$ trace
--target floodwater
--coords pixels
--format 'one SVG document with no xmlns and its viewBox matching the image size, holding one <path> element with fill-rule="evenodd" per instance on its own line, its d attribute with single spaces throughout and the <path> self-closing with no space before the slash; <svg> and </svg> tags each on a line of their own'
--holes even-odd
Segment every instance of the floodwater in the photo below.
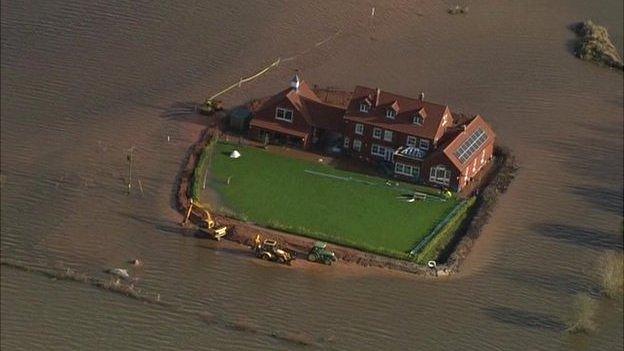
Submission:
<svg viewBox="0 0 624 351">
<path fill-rule="evenodd" d="M 1 346 L 3 350 L 68 349 L 278 349 L 583 350 L 623 349 L 623 301 L 600 298 L 595 271 L 595 259 L 606 249 L 622 250 L 623 102 L 623 73 L 585 63 L 572 57 L 568 24 L 588 17 L 608 27 L 621 53 L 623 1 L 472 1 L 466 16 L 447 16 L 445 1 L 235 1 L 174 3 L 119 1 L 86 3 L 71 1 L 1 2 L 1 204 L 1 257 L 39 268 L 61 263 L 93 275 L 137 256 L 145 263 L 132 271 L 143 290 L 160 294 L 168 306 L 150 305 L 83 284 L 57 281 L 2 266 L 1 282 Z M 230 106 L 283 89 L 296 68 L 309 82 L 348 89 L 360 83 L 414 96 L 423 90 L 429 100 L 448 104 L 457 110 L 483 114 L 491 122 L 501 141 L 516 152 L 522 167 L 515 182 L 500 201 L 460 276 L 445 280 L 426 280 L 405 274 L 353 267 L 326 267 L 301 264 L 293 269 L 264 263 L 232 250 L 218 250 L 216 243 L 181 234 L 176 222 L 181 218 L 172 208 L 173 184 L 184 154 L 202 128 L 202 119 L 190 114 L 189 105 L 274 61 L 277 57 L 288 58 L 274 71 L 224 97 Z M 598 300 L 597 331 L 589 336 L 570 336 L 562 331 L 575 294 L 585 291 Z M 134 145 L 135 181 L 131 195 L 125 195 L 126 153 Z M 303 347 L 291 340 L 307 340 L 315 344 Z M 213 324 L 198 315 L 212 315 Z"/>
</svg>

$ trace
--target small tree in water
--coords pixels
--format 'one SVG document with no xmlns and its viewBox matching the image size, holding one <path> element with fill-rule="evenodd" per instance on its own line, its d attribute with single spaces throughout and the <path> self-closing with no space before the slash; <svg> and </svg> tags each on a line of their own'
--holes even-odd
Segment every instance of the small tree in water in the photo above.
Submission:
<svg viewBox="0 0 624 351">
<path fill-rule="evenodd" d="M 567 331 L 574 334 L 585 333 L 589 333 L 595 330 L 596 326 L 594 320 L 596 309 L 596 301 L 586 294 L 584 293 L 580 293 L 575 296 L 570 317 L 568 321 L 568 326 Z"/>
<path fill-rule="evenodd" d="M 608 251 L 599 259 L 599 272 L 603 293 L 610 298 L 614 298 L 623 293 L 624 265 L 624 255 L 622 252 Z"/>
</svg>

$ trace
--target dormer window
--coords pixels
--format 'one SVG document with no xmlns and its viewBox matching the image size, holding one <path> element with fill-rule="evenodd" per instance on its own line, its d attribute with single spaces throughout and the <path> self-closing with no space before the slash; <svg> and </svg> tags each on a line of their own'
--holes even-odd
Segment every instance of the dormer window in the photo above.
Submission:
<svg viewBox="0 0 624 351">
<path fill-rule="evenodd" d="M 396 111 L 392 109 L 387 109 L 386 112 L 386 117 L 392 119 L 394 119 L 396 115 Z"/>
<path fill-rule="evenodd" d="M 413 124 L 418 125 L 422 125 L 424 121 L 423 117 L 419 116 L 421 115 L 417 115 L 413 117 Z"/>
<path fill-rule="evenodd" d="M 276 119 L 292 123 L 293 119 L 293 110 L 279 107 L 277 107 L 276 110 Z"/>
<path fill-rule="evenodd" d="M 370 105 L 365 102 L 361 102 L 360 105 L 359 111 L 361 112 L 368 113 L 370 110 Z"/>
</svg>

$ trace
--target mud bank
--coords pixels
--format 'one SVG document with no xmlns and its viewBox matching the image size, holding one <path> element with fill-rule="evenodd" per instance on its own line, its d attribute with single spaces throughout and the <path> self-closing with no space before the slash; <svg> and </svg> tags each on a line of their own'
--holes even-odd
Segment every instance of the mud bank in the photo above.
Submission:
<svg viewBox="0 0 624 351">
<path fill-rule="evenodd" d="M 517 168 L 514 159 L 506 149 L 497 146 L 495 153 L 494 163 L 483 178 L 482 190 L 477 196 L 477 201 L 469 217 L 455 236 L 448 249 L 440 255 L 442 264 L 438 264 L 436 269 L 408 261 L 377 255 L 352 248 L 328 243 L 328 249 L 334 251 L 338 259 L 344 262 L 356 264 L 366 267 L 376 267 L 402 271 L 425 276 L 445 276 L 458 272 L 462 263 L 471 250 L 475 239 L 479 236 L 482 226 L 486 224 L 495 203 L 497 196 L 505 191 L 513 178 Z M 251 246 L 256 235 L 277 240 L 282 246 L 297 253 L 297 257 L 306 257 L 309 248 L 313 246 L 315 239 L 258 226 L 251 222 L 244 222 L 237 219 L 219 214 L 212 214 L 218 223 L 228 226 L 229 232 L 225 239 L 244 245 Z M 193 173 L 203 150 L 216 134 L 217 138 L 220 132 L 214 123 L 203 131 L 198 141 L 190 147 L 178 178 L 178 185 L 176 193 L 176 207 L 183 216 L 188 209 L 190 202 Z"/>
<path fill-rule="evenodd" d="M 123 295 L 130 298 L 152 304 L 167 306 L 168 304 L 160 300 L 160 294 L 149 294 L 144 292 L 140 289 L 135 287 L 133 283 L 125 283 L 116 278 L 104 279 L 98 278 L 75 270 L 65 266 L 59 266 L 52 269 L 32 266 L 2 258 L 0 261 L 0 265 L 22 271 L 36 273 L 51 279 L 69 281 L 88 284 L 100 289 Z"/>
</svg>

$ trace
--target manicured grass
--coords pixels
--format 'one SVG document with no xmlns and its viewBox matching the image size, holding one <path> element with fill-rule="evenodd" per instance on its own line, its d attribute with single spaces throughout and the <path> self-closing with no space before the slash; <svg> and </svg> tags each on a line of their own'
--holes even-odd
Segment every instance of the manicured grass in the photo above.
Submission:
<svg viewBox="0 0 624 351">
<path fill-rule="evenodd" d="M 259 224 L 332 242 L 401 258 L 435 227 L 458 202 L 454 197 L 445 201 L 430 197 L 426 200 L 409 203 L 398 197 L 417 190 L 422 192 L 423 188 L 405 183 L 386 185 L 385 179 L 335 169 L 327 165 L 280 156 L 261 149 L 221 143 L 217 143 L 211 160 L 209 186 L 218 193 L 221 204 L 213 208 Z M 238 159 L 229 159 L 229 153 L 235 149 L 239 150 L 243 156 Z M 312 171 L 332 176 L 312 174 L 305 171 Z"/>
</svg>

